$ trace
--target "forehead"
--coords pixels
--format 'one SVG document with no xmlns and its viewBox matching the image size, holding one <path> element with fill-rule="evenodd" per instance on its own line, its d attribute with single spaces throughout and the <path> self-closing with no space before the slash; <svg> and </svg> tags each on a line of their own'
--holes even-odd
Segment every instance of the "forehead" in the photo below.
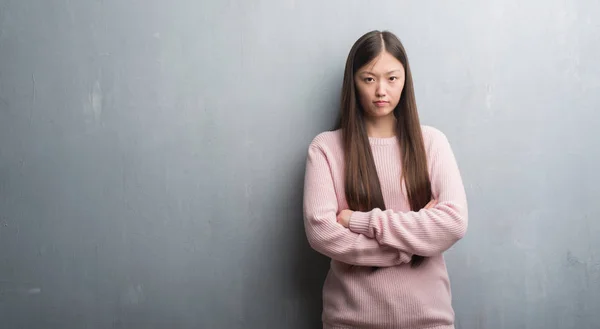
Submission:
<svg viewBox="0 0 600 329">
<path fill-rule="evenodd" d="M 393 71 L 404 71 L 402 63 L 387 51 L 384 51 L 379 55 L 359 69 L 357 73 L 361 73 L 384 74 L 389 73 Z"/>
</svg>

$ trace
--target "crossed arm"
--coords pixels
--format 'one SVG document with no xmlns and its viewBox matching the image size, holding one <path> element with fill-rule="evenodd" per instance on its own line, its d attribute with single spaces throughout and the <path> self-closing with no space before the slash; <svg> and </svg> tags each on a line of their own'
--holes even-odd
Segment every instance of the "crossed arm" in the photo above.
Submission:
<svg viewBox="0 0 600 329">
<path fill-rule="evenodd" d="M 412 255 L 418 255 L 429 257 L 443 253 L 466 234 L 468 214 L 466 196 L 457 163 L 446 137 L 439 132 L 431 144 L 429 161 L 430 175 L 435 202 L 418 211 L 401 212 L 392 210 L 374 209 L 368 212 L 345 210 L 339 212 L 333 181 L 326 155 L 322 148 L 313 143 L 309 148 L 307 160 L 304 191 L 304 219 L 306 235 L 312 248 L 328 257 L 351 265 L 387 267 L 410 262 Z"/>
</svg>

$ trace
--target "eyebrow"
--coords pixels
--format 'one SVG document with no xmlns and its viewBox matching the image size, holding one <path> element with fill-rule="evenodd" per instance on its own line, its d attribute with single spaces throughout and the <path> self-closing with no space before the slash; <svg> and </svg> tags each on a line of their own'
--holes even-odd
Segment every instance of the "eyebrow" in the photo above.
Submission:
<svg viewBox="0 0 600 329">
<path fill-rule="evenodd" d="M 368 71 L 363 71 L 358 74 L 366 74 L 377 75 L 372 72 Z M 397 70 L 393 70 L 386 73 L 386 74 L 390 74 L 396 72 L 400 72 L 403 70 L 399 69 L 395 69 Z"/>
</svg>

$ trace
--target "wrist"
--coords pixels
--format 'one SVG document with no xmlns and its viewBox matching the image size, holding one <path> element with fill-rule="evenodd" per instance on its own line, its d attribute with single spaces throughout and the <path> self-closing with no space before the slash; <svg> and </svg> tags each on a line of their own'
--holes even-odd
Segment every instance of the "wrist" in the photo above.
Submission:
<svg viewBox="0 0 600 329">
<path fill-rule="evenodd" d="M 369 228 L 370 224 L 370 217 L 368 213 L 356 211 L 351 214 L 349 219 L 348 226 L 351 231 L 371 237 Z"/>
</svg>

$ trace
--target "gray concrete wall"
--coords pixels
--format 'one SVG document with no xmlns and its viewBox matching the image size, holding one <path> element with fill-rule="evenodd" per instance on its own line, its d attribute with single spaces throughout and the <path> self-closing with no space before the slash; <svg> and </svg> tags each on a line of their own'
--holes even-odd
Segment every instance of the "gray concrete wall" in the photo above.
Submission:
<svg viewBox="0 0 600 329">
<path fill-rule="evenodd" d="M 301 199 L 306 148 L 314 135 L 333 126 L 345 57 L 355 39 L 370 29 L 390 29 L 404 41 L 411 61 L 422 122 L 442 129 L 450 139 L 462 171 L 471 207 L 468 236 L 447 253 L 458 328 L 600 329 L 600 174 L 600 139 L 594 130 L 600 123 L 600 3 L 592 0 L 568 1 L 314 1 L 0 0 L 0 328 L 320 328 L 320 290 L 328 261 L 309 249 L 303 233 Z"/>
</svg>

